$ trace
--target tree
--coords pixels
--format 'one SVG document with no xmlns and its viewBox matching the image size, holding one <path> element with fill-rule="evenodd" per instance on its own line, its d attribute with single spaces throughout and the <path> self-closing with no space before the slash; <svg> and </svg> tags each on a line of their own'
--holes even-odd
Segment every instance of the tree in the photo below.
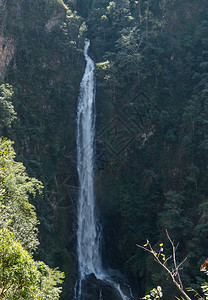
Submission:
<svg viewBox="0 0 208 300">
<path fill-rule="evenodd" d="M 163 243 L 159 243 L 159 250 L 155 251 L 152 246 L 148 239 L 146 244 L 142 246 L 137 244 L 138 247 L 148 252 L 153 256 L 155 261 L 167 272 L 171 279 L 174 284 L 183 296 L 181 299 L 184 300 L 191 300 L 190 296 L 186 292 L 182 282 L 180 272 L 182 264 L 187 260 L 187 257 L 178 264 L 176 257 L 176 253 L 179 243 L 176 247 L 173 241 L 170 237 L 168 232 L 166 229 L 166 234 L 172 248 L 172 255 L 167 257 L 164 253 L 164 247 Z M 208 283 L 204 282 L 201 286 L 205 298 L 203 297 L 197 292 L 192 288 L 186 289 L 190 292 L 194 292 L 194 296 L 201 300 L 208 299 Z M 150 295 L 147 295 L 141 299 L 151 299 L 153 300 L 162 298 L 162 292 L 160 287 L 156 287 L 158 288 L 150 291 Z M 200 270 L 204 272 L 208 275 L 208 259 L 202 265 Z M 176 299 L 180 300 L 177 296 Z"/>
<path fill-rule="evenodd" d="M 0 129 L 1 131 L 4 127 L 8 127 L 11 126 L 12 121 L 16 118 L 16 113 L 14 109 L 14 107 L 11 101 L 11 100 L 13 93 L 12 86 L 8 84 L 4 84 L 0 85 L 0 121 L 1 119 L 0 125 Z"/>
<path fill-rule="evenodd" d="M 3 299 L 55 299 L 59 299 L 62 288 L 60 286 L 64 278 L 64 274 L 56 269 L 52 269 L 43 262 L 34 260 L 32 254 L 39 243 L 37 235 L 38 231 L 37 227 L 38 223 L 37 217 L 35 211 L 35 207 L 29 203 L 29 198 L 41 192 L 43 186 L 41 182 L 34 178 L 29 177 L 25 170 L 24 164 L 15 161 L 16 154 L 13 148 L 11 141 L 1 137 L 0 140 L 0 298 Z M 9 100 L 12 95 L 12 90 L 10 86 L 6 85 L 1 85 L 2 95 L 0 104 L 4 110 L 1 111 L 2 115 L 1 123 L 6 126 L 10 126 L 15 114 L 13 106 Z"/>
<path fill-rule="evenodd" d="M 34 207 L 29 201 L 30 195 L 35 196 L 38 191 L 40 193 L 43 186 L 41 182 L 34 178 L 29 177 L 23 164 L 15 161 L 16 154 L 12 146 L 12 142 L 2 137 L 0 140 L 0 298 L 5 299 L 58 299 L 62 290 L 60 286 L 64 278 L 64 274 L 56 269 L 52 269 L 43 262 L 34 260 L 32 254 L 36 249 L 39 243 L 37 235 L 38 232 L 37 227 L 38 222 Z"/>
<path fill-rule="evenodd" d="M 59 299 L 59 295 L 62 289 L 56 285 L 61 283 L 64 277 L 63 273 L 57 270 L 52 270 L 42 262 L 35 262 L 29 253 L 24 249 L 20 243 L 15 241 L 13 235 L 10 230 L 6 228 L 2 228 L 0 231 L 0 298 L 3 299 L 51 299 Z"/>
<path fill-rule="evenodd" d="M 35 196 L 37 192 L 40 192 L 43 186 L 41 182 L 34 178 L 30 178 L 26 172 L 23 164 L 14 160 L 16 155 L 16 154 L 12 146 L 12 142 L 4 138 L 0 138 L 0 185 L 1 189 L 0 208 L 0 213 L 1 217 L 0 222 L 0 228 L 6 225 L 13 233 L 16 240 L 20 242 L 24 248 L 30 252 L 34 251 L 39 243 L 37 236 L 37 226 L 38 222 L 34 206 L 28 202 L 30 195 Z"/>
</svg>

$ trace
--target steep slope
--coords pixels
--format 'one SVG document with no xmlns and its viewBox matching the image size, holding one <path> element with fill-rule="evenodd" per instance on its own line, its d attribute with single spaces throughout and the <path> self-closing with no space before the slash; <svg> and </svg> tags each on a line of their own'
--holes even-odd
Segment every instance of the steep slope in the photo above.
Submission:
<svg viewBox="0 0 208 300">
<path fill-rule="evenodd" d="M 72 263 L 72 253 L 74 253 L 74 234 L 75 220 L 74 211 L 77 192 L 75 157 L 75 123 L 76 103 L 79 87 L 79 83 L 84 67 L 84 60 L 80 49 L 83 45 L 82 34 L 82 19 L 66 8 L 62 1 L 29 1 L 20 0 L 18 1 L 4 1 L 0 2 L 1 12 L 4 17 L 1 24 L 1 49 L 0 54 L 2 59 L 0 67 L 1 75 L 1 81 L 10 83 L 14 90 L 13 102 L 17 115 L 17 119 L 10 130 L 2 129 L 2 134 L 9 136 L 15 143 L 15 149 L 20 160 L 24 162 L 30 175 L 34 175 L 43 181 L 45 187 L 44 196 L 36 200 L 35 204 L 40 222 L 40 247 L 36 258 L 45 260 L 50 266 L 58 266 L 67 274 L 65 284 L 67 288 L 64 293 L 68 296 L 70 287 L 69 280 L 71 281 L 71 288 L 73 288 Z"/>
<path fill-rule="evenodd" d="M 173 286 L 168 287 L 163 273 L 158 272 L 157 266 L 134 245 L 139 242 L 143 243 L 147 237 L 155 244 L 165 241 L 165 229 L 168 229 L 172 238 L 180 243 L 179 258 L 189 256 L 183 275 L 184 284 L 189 286 L 200 282 L 199 271 L 200 265 L 207 256 L 207 242 L 206 235 L 207 221 L 206 217 L 207 181 L 206 126 L 207 114 L 206 110 L 207 64 L 207 3 L 203 1 L 93 1 L 87 21 L 89 35 L 92 41 L 93 51 L 97 62 L 98 100 L 98 122 L 96 164 L 98 169 L 97 180 L 97 197 L 100 204 L 104 231 L 106 264 L 124 270 L 139 286 L 139 281 L 145 290 L 159 283 L 167 290 L 167 299 L 174 294 Z M 167 244 L 167 251 L 171 250 Z"/>
<path fill-rule="evenodd" d="M 13 84 L 15 92 L 13 102 L 19 117 L 10 131 L 2 131 L 14 140 L 17 153 L 32 175 L 41 180 L 45 186 L 45 197 L 35 203 L 41 224 L 40 229 L 41 247 L 38 255 L 52 265 L 58 265 L 66 274 L 66 288 L 62 299 L 71 298 L 76 272 L 75 244 L 77 184 L 75 131 L 76 113 L 76 105 L 80 81 L 84 70 L 84 61 L 82 53 L 84 36 L 90 38 L 92 56 L 96 63 L 97 90 L 96 177 L 96 195 L 100 208 L 104 239 L 103 253 L 106 266 L 119 269 L 129 276 L 134 285 L 141 288 L 141 293 L 159 283 L 165 288 L 168 296 L 175 293 L 171 285 L 169 288 L 164 276 L 149 258 L 136 248 L 135 243 L 142 243 L 148 238 L 155 244 L 165 240 L 164 228 L 168 228 L 173 239 L 180 242 L 179 258 L 190 255 L 185 267 L 183 280 L 186 285 L 199 285 L 199 267 L 207 255 L 207 83 L 207 34 L 208 30 L 207 15 L 207 1 L 203 0 L 184 1 L 180 0 L 135 1 L 123 0 L 114 1 L 100 0 L 64 1 L 72 10 L 68 10 L 62 1 L 50 0 L 31 0 L 6 1 L 0 0 L 1 25 L 0 32 L 1 81 Z"/>
</svg>

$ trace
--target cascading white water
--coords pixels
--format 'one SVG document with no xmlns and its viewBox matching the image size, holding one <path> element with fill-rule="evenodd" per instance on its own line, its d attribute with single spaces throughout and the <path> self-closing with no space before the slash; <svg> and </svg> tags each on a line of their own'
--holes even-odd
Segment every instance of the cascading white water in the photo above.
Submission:
<svg viewBox="0 0 208 300">
<path fill-rule="evenodd" d="M 80 86 L 80 93 L 78 101 L 77 118 L 77 165 L 79 180 L 79 192 L 77 218 L 77 246 L 78 262 L 79 280 L 75 289 L 75 299 L 80 300 L 82 297 L 82 282 L 88 274 L 94 273 L 97 278 L 103 280 L 115 288 L 118 292 L 122 300 L 128 300 L 129 298 L 124 295 L 119 285 L 114 282 L 107 273 L 103 270 L 102 265 L 100 251 L 100 232 L 99 232 L 95 210 L 94 183 L 94 174 L 93 170 L 94 160 L 94 148 L 95 126 L 95 88 L 94 63 L 87 53 L 90 45 L 90 41 L 85 41 L 84 54 L 86 62 L 86 68 Z M 103 298 L 101 290 L 100 292 L 99 299 Z"/>
<path fill-rule="evenodd" d="M 77 239 L 77 248 L 80 280 L 84 278 L 86 274 L 94 273 L 98 277 L 102 272 L 100 253 L 99 236 L 97 229 L 97 221 L 95 215 L 94 187 L 93 180 L 94 137 L 95 135 L 95 108 L 94 110 L 95 92 L 94 63 L 87 53 L 90 45 L 90 41 L 85 41 L 84 54 L 87 63 L 85 70 L 80 86 L 80 93 L 78 101 L 77 126 L 77 151 L 78 157 L 77 164 L 80 189 L 78 203 L 78 211 L 77 218 L 78 222 Z"/>
</svg>

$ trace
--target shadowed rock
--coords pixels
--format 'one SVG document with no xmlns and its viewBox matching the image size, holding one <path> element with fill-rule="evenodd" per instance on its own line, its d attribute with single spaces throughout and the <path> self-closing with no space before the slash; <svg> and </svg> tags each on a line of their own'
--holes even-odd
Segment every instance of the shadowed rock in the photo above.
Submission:
<svg viewBox="0 0 208 300">
<path fill-rule="evenodd" d="M 118 291 L 109 283 L 96 278 L 97 277 L 93 274 L 89 274 L 82 282 L 82 300 L 122 300 L 122 299 Z"/>
</svg>

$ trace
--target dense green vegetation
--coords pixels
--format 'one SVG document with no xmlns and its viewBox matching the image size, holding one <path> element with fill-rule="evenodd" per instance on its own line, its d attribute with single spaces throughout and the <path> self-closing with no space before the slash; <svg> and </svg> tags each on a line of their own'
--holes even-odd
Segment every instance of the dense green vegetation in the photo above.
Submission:
<svg viewBox="0 0 208 300">
<path fill-rule="evenodd" d="M 14 153 L 10 141 L 2 139 L 1 149 L 10 153 L 4 173 L 13 170 L 5 182 L 8 190 L 2 199 L 15 202 L 20 195 L 21 205 L 8 208 L 10 216 L 4 215 L 8 230 L 1 233 L 14 242 L 14 247 L 20 248 L 19 241 L 25 250 L 34 251 L 37 245 L 36 229 L 37 223 L 33 207 L 28 202 L 28 193 L 40 190 L 40 182 L 36 180 L 29 181 L 30 175 L 42 181 L 45 187 L 42 194 L 33 199 L 40 222 L 40 244 L 36 258 L 43 260 L 52 267 L 60 266 L 66 277 L 63 299 L 73 294 L 73 285 L 76 274 L 75 243 L 75 213 L 77 189 L 75 128 L 76 124 L 76 101 L 84 65 L 82 54 L 84 37 L 91 38 L 91 54 L 97 65 L 96 72 L 97 82 L 96 191 L 103 226 L 105 265 L 122 270 L 140 290 L 142 294 L 158 284 L 162 286 L 165 299 L 170 300 L 170 293 L 174 298 L 175 289 L 164 280 L 164 275 L 145 254 L 134 246 L 150 238 L 154 245 L 165 241 L 165 229 L 169 230 L 171 237 L 179 242 L 178 258 L 188 256 L 183 272 L 183 281 L 186 286 L 193 286 L 197 289 L 204 280 L 199 273 L 199 267 L 207 256 L 207 218 L 208 214 L 207 199 L 208 165 L 207 148 L 208 142 L 207 138 L 208 44 L 207 0 L 69 0 L 61 1 L 51 0 L 23 1 L 25 0 L 7 1 L 1 8 L 0 14 L 5 17 L 0 23 L 5 35 L 15 39 L 16 51 L 3 83 L 7 82 L 13 86 L 14 96 L 10 87 L 5 85 L 1 86 L 2 97 L 0 102 L 1 134 L 13 140 L 18 159 L 27 167 L 29 177 L 21 163 L 14 163 Z M 26 241 L 22 239 L 19 224 L 8 220 L 14 220 L 16 211 L 30 226 Z M 21 182 L 14 195 L 15 183 L 17 179 Z M 28 181 L 27 187 L 20 186 L 23 179 Z M 24 219 L 23 207 L 28 212 L 28 219 Z M 24 175 L 18 179 L 19 172 Z"/>
<path fill-rule="evenodd" d="M 206 127 L 207 119 L 206 106 L 207 90 L 207 55 L 207 5 L 204 1 L 92 1 L 87 21 L 88 33 L 92 39 L 93 53 L 97 62 L 98 94 L 98 108 L 101 115 L 98 121 L 98 132 L 107 126 L 111 136 L 104 130 L 99 137 L 102 141 L 105 153 L 110 161 L 108 169 L 98 173 L 98 197 L 105 220 L 104 227 L 108 258 L 117 268 L 123 260 L 123 270 L 138 281 L 147 289 L 159 283 L 165 285 L 164 297 L 175 292 L 164 283 L 164 276 L 141 251 L 135 249 L 135 244 L 149 238 L 156 244 L 165 239 L 165 229 L 168 229 L 172 237 L 180 243 L 179 258 L 188 255 L 188 259 L 184 267 L 183 280 L 187 286 L 200 284 L 202 280 L 199 273 L 199 267 L 207 255 L 207 221 L 206 217 L 207 181 Z M 111 253 L 118 258 L 116 262 Z"/>
<path fill-rule="evenodd" d="M 5 9 L 8 13 L 5 23 L 5 34 L 14 38 L 16 46 L 16 53 L 9 66 L 5 81 L 12 84 L 14 93 L 12 100 L 16 113 L 16 119 L 11 128 L 2 128 L 2 134 L 15 141 L 15 148 L 18 159 L 24 163 L 30 176 L 34 176 L 43 182 L 44 186 L 43 194 L 31 200 L 35 206 L 39 221 L 39 235 L 40 245 L 35 254 L 36 259 L 41 259 L 52 267 L 58 267 L 66 273 L 65 287 L 67 296 L 74 288 L 72 265 L 73 263 L 72 256 L 75 245 L 73 228 L 75 217 L 73 213 L 76 189 L 69 190 L 69 186 L 76 186 L 76 168 L 70 166 L 75 160 L 74 156 L 71 164 L 71 153 L 75 146 L 75 124 L 76 102 L 80 81 L 84 67 L 84 60 L 82 56 L 84 24 L 82 18 L 62 5 L 60 1 L 44 1 L 6 1 Z M 17 26 L 13 27 L 11 20 L 18 19 Z"/>
<path fill-rule="evenodd" d="M 1 136 L 0 143 L 0 299 L 58 299 L 62 289 L 59 285 L 64 277 L 64 274 L 57 270 L 50 269 L 47 265 L 40 261 L 35 261 L 32 256 L 39 243 L 37 235 L 38 231 L 38 222 L 34 206 L 28 202 L 31 194 L 34 198 L 37 192 L 41 193 L 42 183 L 36 179 L 28 176 L 22 163 L 15 161 L 15 152 L 12 146 L 12 142 Z M 15 115 L 14 109 L 11 103 L 12 90 L 11 86 L 5 85 L 1 85 L 1 95 L 0 99 L 1 107 L 1 128 L 10 125 Z"/>
</svg>

